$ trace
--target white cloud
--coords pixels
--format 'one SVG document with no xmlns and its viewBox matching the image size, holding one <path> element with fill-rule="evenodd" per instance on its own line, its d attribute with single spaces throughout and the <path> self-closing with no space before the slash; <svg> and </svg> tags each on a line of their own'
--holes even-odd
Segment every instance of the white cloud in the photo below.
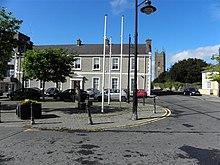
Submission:
<svg viewBox="0 0 220 165">
<path fill-rule="evenodd" d="M 117 15 L 123 12 L 124 10 L 125 12 L 125 9 L 129 8 L 130 4 L 128 1 L 129 0 L 111 0 L 110 3 L 112 9 L 112 13 L 115 15 Z"/>
<path fill-rule="evenodd" d="M 181 60 L 190 58 L 194 58 L 201 59 L 205 60 L 206 58 L 209 59 L 213 56 L 212 55 L 217 53 L 217 55 L 219 50 L 220 44 L 217 45 L 204 47 L 200 47 L 196 49 L 193 49 L 185 50 L 174 55 L 170 58 L 169 63 L 172 64 Z"/>
</svg>

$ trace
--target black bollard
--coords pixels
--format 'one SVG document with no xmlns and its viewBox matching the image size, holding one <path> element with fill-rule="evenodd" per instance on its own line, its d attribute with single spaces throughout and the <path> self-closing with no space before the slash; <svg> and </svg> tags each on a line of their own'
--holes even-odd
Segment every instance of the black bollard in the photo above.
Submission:
<svg viewBox="0 0 220 165">
<path fill-rule="evenodd" d="M 1 101 L 0 103 L 0 124 L 1 122 Z"/>
<path fill-rule="evenodd" d="M 156 97 L 154 95 L 154 113 L 156 113 Z"/>
<path fill-rule="evenodd" d="M 89 98 L 87 98 L 86 101 L 86 108 L 88 116 L 88 124 L 93 125 L 92 116 L 91 117 L 90 103 Z"/>
<path fill-rule="evenodd" d="M 32 104 L 31 102 L 30 107 L 31 113 L 30 120 L 32 121 L 30 121 L 32 125 L 35 124 L 34 117 L 33 109 Z"/>
<path fill-rule="evenodd" d="M 145 104 L 145 96 L 143 96 L 143 107 Z"/>
</svg>

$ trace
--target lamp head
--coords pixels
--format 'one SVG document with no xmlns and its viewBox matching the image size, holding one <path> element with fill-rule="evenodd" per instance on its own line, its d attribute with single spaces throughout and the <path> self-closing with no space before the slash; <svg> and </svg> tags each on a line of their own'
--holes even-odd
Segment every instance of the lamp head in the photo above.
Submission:
<svg viewBox="0 0 220 165">
<path fill-rule="evenodd" d="M 146 6 L 145 5 L 142 9 L 141 7 L 141 12 L 145 13 L 145 14 L 149 15 L 157 10 L 156 7 L 155 7 L 151 5 L 151 1 L 149 0 L 148 0 L 145 2 Z"/>
</svg>

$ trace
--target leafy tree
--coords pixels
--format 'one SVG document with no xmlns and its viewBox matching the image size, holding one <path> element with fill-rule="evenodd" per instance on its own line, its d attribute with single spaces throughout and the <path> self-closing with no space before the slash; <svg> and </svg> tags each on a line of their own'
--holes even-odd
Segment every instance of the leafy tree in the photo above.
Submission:
<svg viewBox="0 0 220 165">
<path fill-rule="evenodd" d="M 171 80 L 174 81 L 185 83 L 189 83 L 200 82 L 202 81 L 202 75 L 201 73 L 208 64 L 204 61 L 200 59 L 196 59 L 190 58 L 189 59 L 180 61 L 179 62 L 174 64 L 171 68 L 169 72 Z"/>
<path fill-rule="evenodd" d="M 154 83 L 164 83 L 168 81 L 169 81 L 169 72 L 166 71 L 162 73 L 154 80 Z"/>
<path fill-rule="evenodd" d="M 0 80 L 2 80 L 6 75 L 7 66 L 7 62 L 9 61 L 12 56 L 12 50 L 18 46 L 18 42 L 17 39 L 14 38 L 15 34 L 17 33 L 20 28 L 20 24 L 23 22 L 21 20 L 17 20 L 17 19 L 13 17 L 13 13 L 11 12 L 9 12 L 7 13 L 5 8 L 1 8 L 0 13 Z"/>
<path fill-rule="evenodd" d="M 71 69 L 75 60 L 75 54 L 69 53 L 68 54 L 67 50 L 61 49 L 45 49 L 41 50 L 37 49 L 32 49 L 34 50 L 29 50 L 24 53 L 24 60 L 22 65 L 24 70 L 24 74 L 26 78 L 33 78 L 39 80 L 43 82 L 43 92 L 45 88 L 45 82 L 47 82 L 52 81 L 56 83 L 61 82 L 65 82 L 68 75 L 69 77 L 71 73 Z"/>
</svg>

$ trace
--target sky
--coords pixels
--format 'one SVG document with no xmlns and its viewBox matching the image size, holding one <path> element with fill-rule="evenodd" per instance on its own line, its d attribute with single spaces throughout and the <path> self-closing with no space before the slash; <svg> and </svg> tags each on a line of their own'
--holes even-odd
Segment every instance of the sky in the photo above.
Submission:
<svg viewBox="0 0 220 165">
<path fill-rule="evenodd" d="M 83 44 L 102 44 L 104 36 L 104 18 L 107 13 L 107 23 L 106 32 L 108 38 L 112 37 L 112 43 L 116 44 L 120 44 L 121 40 L 121 24 L 122 16 L 124 16 L 124 22 L 123 43 L 128 44 L 130 33 L 132 45 L 134 42 L 135 16 L 135 0 L 0 0 L 0 6 L 6 7 L 8 11 L 13 12 L 13 16 L 18 19 L 23 20 L 20 31 L 21 32 L 31 37 L 32 42 L 36 45 L 52 45 L 75 44 L 77 39 L 81 39 Z M 139 10 L 145 5 L 143 4 L 138 7 L 138 43 L 144 44 L 147 38 L 152 40 L 152 55 L 157 49 L 159 53 L 164 49 L 166 53 L 166 68 L 168 69 L 174 64 L 180 60 L 191 58 L 198 58 L 210 63 L 212 55 L 218 55 L 220 44 L 220 0 L 151 0 L 153 6 L 158 10 L 150 15 L 142 14 Z M 142 0 L 138 0 L 138 4 L 141 4 Z"/>
</svg>

